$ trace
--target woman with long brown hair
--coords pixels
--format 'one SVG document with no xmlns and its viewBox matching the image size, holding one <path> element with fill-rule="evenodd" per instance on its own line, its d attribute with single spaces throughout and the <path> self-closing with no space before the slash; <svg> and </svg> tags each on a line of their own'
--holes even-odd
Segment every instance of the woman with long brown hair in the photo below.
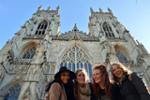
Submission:
<svg viewBox="0 0 150 100">
<path fill-rule="evenodd" d="M 105 65 L 101 65 L 101 64 L 99 65 L 95 65 L 93 71 L 93 87 L 92 85 L 93 89 L 93 92 L 94 96 L 92 100 L 111 100 L 111 84 L 110 82 L 108 73 Z"/>
<path fill-rule="evenodd" d="M 77 100 L 91 100 L 91 87 L 89 82 L 89 78 L 85 69 L 78 69 L 75 74 L 76 74 L 75 82 L 74 86 L 74 90 L 75 98 Z"/>
<path fill-rule="evenodd" d="M 149 95 L 147 90 L 143 82 L 136 74 L 137 73 L 129 73 L 129 69 L 128 71 L 127 69 L 123 64 L 119 63 L 116 63 L 112 64 L 112 66 L 111 71 L 114 82 L 113 87 L 115 88 L 115 92 L 114 93 L 116 94 L 113 94 L 113 99 L 116 100 L 150 100 L 150 95 Z"/>
<path fill-rule="evenodd" d="M 48 91 L 48 94 L 45 99 L 48 100 L 75 100 L 74 96 L 73 87 L 73 80 L 75 77 L 75 76 L 74 72 L 73 72 L 68 69 L 66 69 L 68 68 L 63 66 L 61 67 L 60 68 L 59 72 L 56 73 L 54 77 L 54 80 L 48 84 L 46 91 Z"/>
</svg>

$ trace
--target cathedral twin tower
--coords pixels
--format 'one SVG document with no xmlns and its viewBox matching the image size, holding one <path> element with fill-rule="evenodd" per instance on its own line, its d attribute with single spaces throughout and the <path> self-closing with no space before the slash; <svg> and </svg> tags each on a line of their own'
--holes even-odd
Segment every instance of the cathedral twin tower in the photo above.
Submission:
<svg viewBox="0 0 150 100">
<path fill-rule="evenodd" d="M 97 63 L 107 63 L 108 72 L 110 68 L 110 64 L 116 62 L 120 61 L 133 71 L 137 72 L 139 76 L 143 78 L 148 88 L 150 85 L 150 75 L 147 73 L 150 73 L 150 56 L 149 54 L 142 44 L 134 40 L 130 33 L 117 19 L 113 14 L 113 13 L 109 8 L 107 13 L 99 9 L 99 11 L 95 11 L 91 8 L 91 14 L 89 18 L 88 28 L 89 32 L 88 33 L 80 31 L 76 25 L 69 31 L 61 34 L 60 25 L 60 9 L 58 6 L 55 11 L 49 8 L 45 10 L 39 7 L 36 13 L 34 13 L 30 19 L 25 22 L 25 23 L 12 39 L 6 43 L 4 47 L 0 51 L 0 100 L 27 100 L 36 100 L 43 99 L 45 94 L 45 85 L 53 79 L 53 75 L 57 72 L 60 66 L 63 65 L 69 68 L 70 70 L 75 71 L 80 68 L 85 68 L 89 76 L 91 76 L 92 70 L 92 66 Z"/>
</svg>

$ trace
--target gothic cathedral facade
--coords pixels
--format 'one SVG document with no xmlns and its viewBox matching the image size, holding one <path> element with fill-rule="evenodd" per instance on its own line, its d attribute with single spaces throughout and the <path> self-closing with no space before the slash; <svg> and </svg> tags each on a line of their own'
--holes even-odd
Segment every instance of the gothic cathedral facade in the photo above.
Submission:
<svg viewBox="0 0 150 100">
<path fill-rule="evenodd" d="M 150 55 L 147 51 L 142 44 L 134 40 L 130 33 L 117 19 L 113 14 L 113 13 L 109 8 L 107 13 L 99 9 L 99 11 L 95 11 L 91 9 L 91 13 L 89 19 L 88 28 L 89 32 L 83 32 L 78 29 L 77 25 L 74 25 L 73 29 L 65 33 L 61 33 L 60 26 L 60 8 L 58 7 L 54 10 L 49 7 L 45 10 L 39 7 L 37 11 L 33 14 L 31 18 L 25 22 L 25 23 L 12 39 L 6 43 L 4 47 L 0 51 L 0 100 L 43 100 L 45 93 L 45 85 L 53 79 L 54 74 L 58 71 L 60 66 L 67 66 L 70 70 L 75 71 L 80 68 L 85 68 L 89 76 L 91 76 L 92 70 L 92 65 L 99 63 L 107 63 L 108 72 L 110 68 L 110 64 L 120 61 L 124 64 L 131 70 L 138 73 L 138 74 L 144 81 L 148 88 L 150 85 L 150 68 Z"/>
</svg>

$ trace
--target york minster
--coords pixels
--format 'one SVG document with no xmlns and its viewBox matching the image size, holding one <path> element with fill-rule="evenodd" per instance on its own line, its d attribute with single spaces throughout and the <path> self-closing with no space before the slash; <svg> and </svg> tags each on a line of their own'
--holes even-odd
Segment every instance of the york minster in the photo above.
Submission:
<svg viewBox="0 0 150 100">
<path fill-rule="evenodd" d="M 44 9 L 40 6 L 33 14 L 30 19 L 27 20 L 15 34 L 12 39 L 6 42 L 6 43 L 0 51 L 0 100 L 22 100 L 19 98 L 23 98 L 23 100 L 43 100 L 45 95 L 45 88 L 46 84 L 52 80 L 55 73 L 59 70 L 60 66 L 65 66 L 71 70 L 75 72 L 78 68 L 85 68 L 91 78 L 92 74 L 92 69 L 93 65 L 99 63 L 103 63 L 107 64 L 107 69 L 109 72 L 111 64 L 120 61 L 125 65 L 131 70 L 137 73 L 143 80 L 148 89 L 150 86 L 150 55 L 143 45 L 143 44 L 135 40 L 130 32 L 123 24 L 119 22 L 116 16 L 114 15 L 112 10 L 108 8 L 108 10 L 104 11 L 100 9 L 96 11 L 91 8 L 90 13 L 88 24 L 88 32 L 83 32 L 77 24 L 72 25 L 72 28 L 67 31 L 62 33 L 60 29 L 61 25 L 60 17 L 60 7 L 53 9 L 50 8 Z"/>
</svg>

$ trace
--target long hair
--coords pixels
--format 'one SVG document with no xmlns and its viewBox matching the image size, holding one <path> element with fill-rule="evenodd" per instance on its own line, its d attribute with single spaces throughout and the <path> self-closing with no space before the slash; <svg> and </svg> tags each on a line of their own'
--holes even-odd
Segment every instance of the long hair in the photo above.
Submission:
<svg viewBox="0 0 150 100">
<path fill-rule="evenodd" d="M 74 93 L 77 100 L 79 99 L 79 90 L 78 92 L 79 88 L 79 85 L 77 81 L 77 74 L 78 76 L 79 72 L 83 72 L 85 76 L 85 79 L 86 83 L 84 84 L 88 83 L 89 79 L 88 75 L 85 69 L 83 67 L 82 69 L 78 69 L 75 74 L 76 75 L 74 87 Z"/>
<path fill-rule="evenodd" d="M 60 76 L 58 77 L 55 78 L 55 79 L 51 81 L 46 85 L 45 92 L 48 92 L 50 89 L 52 84 L 56 82 L 60 84 L 60 86 L 64 86 L 62 84 L 61 78 L 60 80 Z"/>
<path fill-rule="evenodd" d="M 102 81 L 104 85 L 105 89 L 104 90 L 105 94 L 109 97 L 111 97 L 111 91 L 110 93 L 111 83 L 110 82 L 108 73 L 105 65 L 95 65 L 93 70 L 99 70 L 102 74 Z M 98 84 L 96 83 L 94 79 L 93 80 L 93 84 L 92 88 L 93 86 L 93 91 L 96 96 L 98 97 L 99 95 L 100 90 L 101 89 Z M 100 89 L 99 89 L 99 88 L 100 88 Z"/>
<path fill-rule="evenodd" d="M 63 83 L 60 77 L 62 76 L 60 74 L 59 76 L 54 78 L 55 79 L 51 81 L 46 85 L 45 92 L 48 92 L 50 89 L 52 84 L 55 83 L 59 83 L 62 88 L 64 84 Z M 69 86 L 67 87 L 71 86 L 72 88 L 73 84 L 73 80 L 69 79 L 69 80 L 66 86 Z"/>
<path fill-rule="evenodd" d="M 73 89 L 74 91 L 73 86 L 74 84 L 72 79 L 69 79 L 67 84 L 64 84 L 61 79 L 61 75 L 54 80 L 59 83 L 61 85 L 62 89 L 65 89 L 66 97 L 67 95 L 67 100 L 75 100 L 74 92 Z"/>
<path fill-rule="evenodd" d="M 113 73 L 113 69 L 112 71 L 113 67 L 113 66 L 117 66 L 119 68 L 123 71 L 123 75 L 128 76 L 131 72 L 128 68 L 127 70 L 127 66 L 126 68 L 122 63 L 118 62 L 119 63 L 114 63 L 110 66 L 112 66 L 111 71 L 112 76 L 114 83 L 120 82 L 119 81 L 120 79 L 116 77 Z"/>
</svg>

